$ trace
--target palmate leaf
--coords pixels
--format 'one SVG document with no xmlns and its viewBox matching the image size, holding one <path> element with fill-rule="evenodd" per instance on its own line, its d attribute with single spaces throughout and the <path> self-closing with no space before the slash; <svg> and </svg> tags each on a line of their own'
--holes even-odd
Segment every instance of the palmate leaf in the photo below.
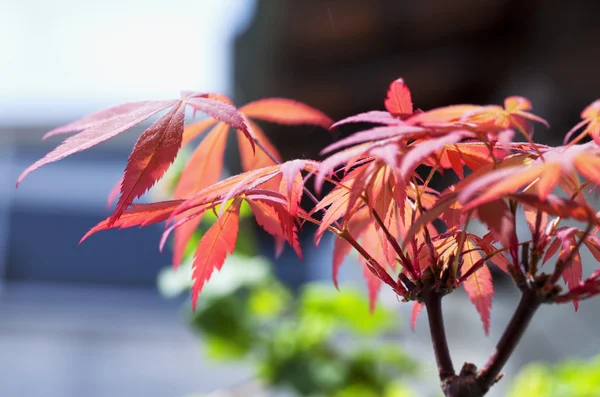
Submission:
<svg viewBox="0 0 600 397">
<path fill-rule="evenodd" d="M 110 219 L 109 224 L 115 223 L 134 199 L 142 195 L 162 177 L 175 158 L 181 146 L 184 124 L 185 105 L 206 112 L 216 119 L 248 134 L 248 130 L 243 118 L 234 107 L 218 100 L 207 98 L 208 94 L 185 94 L 181 100 L 165 101 L 148 101 L 124 104 L 94 114 L 49 132 L 47 136 L 76 131 L 82 131 L 64 140 L 62 144 L 25 170 L 18 179 L 17 186 L 28 174 L 44 165 L 57 161 L 75 153 L 85 150 L 113 138 L 147 119 L 162 110 L 172 108 L 142 134 L 131 152 L 120 189 L 120 199 L 114 212 Z"/>
<path fill-rule="evenodd" d="M 249 133 L 238 130 L 238 148 L 240 153 L 242 169 L 248 171 L 273 166 L 282 161 L 278 151 L 268 139 L 259 126 L 250 119 L 254 119 L 288 125 L 298 125 L 302 124 L 317 125 L 327 128 L 333 123 L 325 114 L 303 103 L 281 98 L 271 98 L 251 102 L 238 109 L 244 117 L 249 128 Z M 191 197 L 206 187 L 216 183 L 219 179 L 223 171 L 225 148 L 229 128 L 228 124 L 211 119 L 206 119 L 187 126 L 184 131 L 183 144 L 189 143 L 196 138 L 204 131 L 214 125 L 197 147 L 182 174 L 175 192 L 175 197 L 180 198 Z M 174 263 L 180 262 L 187 243 L 193 232 L 194 223 L 198 224 L 201 220 L 196 219 L 191 223 L 187 223 L 185 227 L 177 228 L 175 232 Z M 274 178 L 262 187 L 266 189 L 278 190 L 281 178 Z M 227 103 L 232 103 L 229 98 L 222 96 L 218 99 Z M 261 142 L 261 147 L 255 147 L 255 139 Z M 280 240 L 277 246 L 282 247 Z"/>
</svg>

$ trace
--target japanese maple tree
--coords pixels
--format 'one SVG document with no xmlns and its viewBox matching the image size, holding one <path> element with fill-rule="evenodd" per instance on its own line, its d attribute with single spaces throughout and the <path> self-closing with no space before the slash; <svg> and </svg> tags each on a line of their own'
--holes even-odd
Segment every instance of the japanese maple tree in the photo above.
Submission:
<svg viewBox="0 0 600 397">
<path fill-rule="evenodd" d="M 446 396 L 482 396 L 501 378 L 501 371 L 537 309 L 543 304 L 572 302 L 577 310 L 578 301 L 600 294 L 600 269 L 587 276 L 583 274 L 580 251 L 584 248 L 600 261 L 600 218 L 586 197 L 600 185 L 600 100 L 593 103 L 581 113 L 582 121 L 566 134 L 564 146 L 550 147 L 533 142 L 534 125 L 548 123 L 532 113 L 532 103 L 520 96 L 507 97 L 503 106 L 460 104 L 425 111 L 414 109 L 410 91 L 401 78 L 391 83 L 384 103 L 385 109 L 358 114 L 335 123 L 323 113 L 307 105 L 284 98 L 263 99 L 238 108 L 225 95 L 184 92 L 179 100 L 132 102 L 104 110 L 48 132 L 45 137 L 77 132 L 22 173 L 17 183 L 37 168 L 94 146 L 112 138 L 160 112 L 165 113 L 141 134 L 131 153 L 122 178 L 110 196 L 118 201 L 113 214 L 90 230 L 82 240 L 101 230 L 166 223 L 161 247 L 173 233 L 175 267 L 181 262 L 187 243 L 207 211 L 215 211 L 219 218 L 201 238 L 194 256 L 192 306 L 201 298 L 202 287 L 235 248 L 241 203 L 248 203 L 258 224 L 275 239 L 277 254 L 288 244 L 301 256 L 298 233 L 305 221 L 319 225 L 314 238 L 317 245 L 326 231 L 336 235 L 333 259 L 333 280 L 337 285 L 337 275 L 344 258 L 352 249 L 358 251 L 373 308 L 383 284 L 406 302 L 413 302 L 413 326 L 422 307 L 426 309 L 442 390 Z M 443 297 L 462 286 L 481 317 L 485 333 L 489 331 L 494 286 L 489 266 L 495 266 L 513 279 L 522 297 L 489 360 L 480 369 L 467 362 L 457 374 L 447 345 L 441 302 Z M 346 123 L 368 123 L 373 126 L 323 148 L 321 161 L 302 159 L 282 162 L 279 153 L 253 119 L 288 125 L 308 124 L 331 129 Z M 170 202 L 133 203 L 163 176 L 183 146 L 190 145 L 205 134 L 186 165 Z M 236 132 L 243 172 L 221 180 L 228 131 Z M 453 172 L 457 181 L 439 191 L 430 187 L 433 177 Z M 208 114 L 209 118 L 185 125 L 185 108 Z M 526 240 L 517 236 L 517 218 L 523 216 L 530 228 Z M 487 227 L 486 234 L 475 233 L 467 226 L 476 219 Z M 303 196 L 308 196 L 315 204 L 308 212 L 299 205 Z M 317 196 L 304 186 L 313 177 Z M 330 188 L 326 195 L 319 194 L 326 183 Z M 581 144 L 588 135 L 593 140 Z"/>
</svg>

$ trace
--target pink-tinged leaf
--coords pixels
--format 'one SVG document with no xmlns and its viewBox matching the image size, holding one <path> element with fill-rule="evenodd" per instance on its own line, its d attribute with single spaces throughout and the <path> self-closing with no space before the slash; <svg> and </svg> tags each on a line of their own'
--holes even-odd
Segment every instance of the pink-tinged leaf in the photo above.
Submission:
<svg viewBox="0 0 600 397">
<path fill-rule="evenodd" d="M 513 96 L 505 98 L 504 103 L 505 110 L 511 113 L 518 111 L 524 111 L 531 110 L 532 106 L 531 102 L 527 99 L 523 97 L 519 96 Z"/>
<path fill-rule="evenodd" d="M 589 180 L 594 182 L 595 184 L 600 185 L 600 156 L 590 150 L 591 154 L 586 156 L 585 154 L 577 156 L 573 159 L 573 164 L 580 174 Z"/>
<path fill-rule="evenodd" d="M 461 158 L 460 153 L 456 150 L 450 150 L 443 152 L 447 157 L 451 167 L 456 174 L 461 180 L 464 179 L 464 169 Z"/>
<path fill-rule="evenodd" d="M 232 254 L 235 248 L 239 227 L 239 212 L 241 199 L 236 199 L 208 230 L 203 236 L 200 241 L 196 251 L 192 268 L 193 268 L 192 307 L 195 312 L 199 294 L 205 284 L 210 278 L 214 270 L 220 271 L 228 253 Z"/>
<path fill-rule="evenodd" d="M 543 259 L 542 264 L 546 263 L 549 259 L 557 253 L 561 246 L 561 241 L 558 239 L 554 239 L 547 249 Z"/>
<path fill-rule="evenodd" d="M 253 190 L 258 188 L 259 186 L 263 186 L 274 179 L 281 178 L 281 174 L 280 171 L 281 167 L 279 164 L 277 167 L 277 172 L 273 173 L 267 173 L 263 176 L 257 177 L 254 173 L 250 172 L 245 173 L 246 177 L 239 180 L 237 184 L 231 187 L 231 189 L 222 196 L 221 201 L 224 203 L 235 197 L 243 194 L 247 194 Z M 222 212 L 224 208 L 222 206 L 220 212 Z"/>
<path fill-rule="evenodd" d="M 541 217 L 540 221 L 540 225 L 539 232 L 543 234 L 548 224 L 548 214 L 541 211 L 541 209 L 527 205 L 524 205 L 524 213 L 526 221 L 532 234 L 536 233 L 536 226 L 538 215 L 539 210 L 539 216 Z"/>
<path fill-rule="evenodd" d="M 320 224 L 315 235 L 315 244 L 317 247 L 321 239 L 325 232 L 328 228 L 330 226 L 348 212 L 348 198 L 350 194 L 348 191 L 339 191 L 340 195 L 340 199 L 332 203 L 327 209 L 324 214 Z"/>
<path fill-rule="evenodd" d="M 43 140 L 55 135 L 84 130 L 110 122 L 114 121 L 127 115 L 132 112 L 136 112 L 140 109 L 145 109 L 150 113 L 154 108 L 157 112 L 173 105 L 174 101 L 141 101 L 122 104 L 96 112 L 81 119 L 67 124 L 63 126 L 54 129 L 48 132 L 43 136 Z"/>
<path fill-rule="evenodd" d="M 105 123 L 95 124 L 77 134 L 68 138 L 61 144 L 45 156 L 27 168 L 19 177 L 17 181 L 17 187 L 28 174 L 45 165 L 62 159 L 68 156 L 90 148 L 108 140 L 144 121 L 160 111 L 172 106 L 176 105 L 179 101 L 158 101 L 154 102 L 140 102 L 141 106 L 137 108 L 131 109 L 126 113 L 120 115 L 109 119 Z"/>
<path fill-rule="evenodd" d="M 323 161 L 321 163 L 315 177 L 315 187 L 318 194 L 320 192 L 326 177 L 331 175 L 338 166 L 343 165 L 347 167 L 349 162 L 364 155 L 368 150 L 376 145 L 370 142 L 365 144 L 359 145 L 334 154 Z"/>
<path fill-rule="evenodd" d="M 376 127 L 366 130 L 358 132 L 346 138 L 340 140 L 328 146 L 319 153 L 323 155 L 348 146 L 392 138 L 398 138 L 411 139 L 426 132 L 423 128 L 406 125 L 394 125 L 390 126 Z"/>
<path fill-rule="evenodd" d="M 111 228 L 120 228 L 120 229 L 138 226 L 142 227 L 161 222 L 167 220 L 183 201 L 181 200 L 174 200 L 147 204 L 134 204 L 131 208 L 126 210 L 116 223 L 109 224 L 110 217 L 99 223 L 86 233 L 80 241 L 80 244 L 90 236 L 98 231 L 107 230 Z"/>
<path fill-rule="evenodd" d="M 197 193 L 192 197 L 184 201 L 174 213 L 175 216 L 193 208 L 206 205 L 218 201 L 226 201 L 230 198 L 242 194 L 279 175 L 279 166 L 274 166 L 263 168 L 247 172 L 230 177 L 206 188 Z M 228 196 L 227 200 L 222 200 L 227 197 Z"/>
<path fill-rule="evenodd" d="M 596 118 L 600 117 L 600 99 L 597 99 L 585 108 L 581 113 L 581 118 L 584 119 L 592 120 Z"/>
<path fill-rule="evenodd" d="M 510 193 L 514 193 L 524 186 L 529 184 L 543 173 L 544 169 L 540 167 L 512 167 L 504 169 L 500 169 L 484 175 L 470 183 L 459 195 L 459 202 L 464 205 L 464 211 L 467 211 L 487 202 L 494 200 Z"/>
<path fill-rule="evenodd" d="M 541 174 L 536 184 L 537 191 L 539 196 L 542 201 L 549 195 L 559 182 L 561 178 L 562 174 L 562 168 L 561 164 L 552 162 L 546 166 L 543 174 Z"/>
<path fill-rule="evenodd" d="M 123 184 L 123 178 L 121 177 L 113 187 L 109 193 L 107 200 L 107 204 L 106 205 L 107 209 L 111 209 L 110 208 L 117 199 L 120 193 L 122 182 Z"/>
<path fill-rule="evenodd" d="M 478 218 L 487 225 L 495 240 L 499 241 L 504 247 L 508 248 L 513 246 L 517 242 L 515 232 L 515 221 L 513 215 L 505 201 L 501 200 L 494 200 L 482 205 L 477 208 Z"/>
<path fill-rule="evenodd" d="M 515 131 L 511 129 L 507 129 L 507 130 L 502 131 L 497 134 L 497 141 L 500 146 L 503 150 L 510 151 L 510 145 L 514 139 L 515 135 Z"/>
<path fill-rule="evenodd" d="M 246 136 L 255 151 L 254 145 L 255 147 L 254 141 L 243 116 L 235 107 L 219 100 L 202 97 L 191 97 L 186 99 L 186 104 L 190 105 L 195 111 L 199 110 L 211 116 L 215 119 L 223 122 L 241 132 Z"/>
<path fill-rule="evenodd" d="M 295 221 L 295 217 L 290 216 L 286 209 L 281 206 L 275 208 L 278 213 L 281 224 L 282 229 L 287 241 L 300 259 L 303 260 L 303 255 L 300 244 L 298 236 L 298 228 Z"/>
<path fill-rule="evenodd" d="M 465 290 L 471 301 L 475 306 L 481 317 L 486 335 L 489 335 L 490 319 L 490 312 L 492 304 L 492 299 L 494 291 L 493 289 L 491 272 L 489 271 L 488 267 L 484 265 L 462 283 Z M 462 272 L 465 273 L 481 259 L 481 256 L 472 242 L 468 238 L 463 247 L 463 261 Z"/>
<path fill-rule="evenodd" d="M 291 183 L 284 177 L 280 183 L 279 191 L 285 198 L 284 204 L 287 208 L 287 210 L 290 216 L 295 217 L 301 208 L 300 205 L 304 190 L 304 180 L 301 174 L 299 172 Z"/>
<path fill-rule="evenodd" d="M 379 159 L 391 169 L 395 171 L 398 165 L 399 149 L 398 145 L 394 143 L 384 145 L 380 146 L 371 149 L 369 154 Z"/>
<path fill-rule="evenodd" d="M 393 191 L 387 180 L 390 169 L 382 168 L 373 180 L 368 189 L 371 208 L 378 214 L 386 228 L 394 238 L 398 242 L 399 236 L 398 220 L 396 216 L 394 203 L 395 203 Z M 397 253 L 392 245 L 388 240 L 387 235 L 377 222 L 375 226 L 379 236 L 383 254 L 385 260 L 382 264 L 394 266 L 395 265 Z"/>
<path fill-rule="evenodd" d="M 306 161 L 300 160 L 294 160 L 283 163 L 280 169 L 283 178 L 282 183 L 285 183 L 285 193 L 288 198 L 290 206 L 290 215 L 295 217 L 302 196 L 304 183 L 303 182 L 301 171 L 306 168 Z"/>
<path fill-rule="evenodd" d="M 219 101 L 233 106 L 233 101 L 227 96 L 223 94 L 219 93 L 205 93 L 189 91 L 180 91 L 180 97 L 183 101 L 189 98 L 206 98 Z"/>
<path fill-rule="evenodd" d="M 335 203 L 343 202 L 347 202 L 353 185 L 357 176 L 363 170 L 359 167 L 346 175 L 334 188 L 313 207 L 309 214 L 311 216 Z M 321 227 L 321 232 L 317 232 L 315 236 L 315 240 L 317 244 L 322 234 L 325 230 L 327 226 L 331 225 L 338 218 L 332 217 L 330 223 Z"/>
<path fill-rule="evenodd" d="M 600 262 L 600 238 L 594 235 L 589 235 L 585 238 L 584 243 L 590 252 L 597 261 Z"/>
<path fill-rule="evenodd" d="M 406 178 L 409 178 L 422 161 L 448 145 L 459 142 L 461 139 L 470 135 L 469 131 L 464 131 L 458 130 L 442 137 L 428 140 L 416 145 L 410 146 L 410 150 L 402 157 L 402 160 L 399 173 Z"/>
<path fill-rule="evenodd" d="M 567 144 L 573 134 L 578 130 L 589 123 L 591 121 L 587 120 L 583 120 L 577 124 L 568 132 L 567 133 L 564 138 L 563 143 L 565 145 Z M 588 133 L 585 131 L 579 136 L 583 136 L 582 137 Z"/>
<path fill-rule="evenodd" d="M 385 101 L 385 107 L 390 113 L 396 116 L 408 116 L 413 114 L 413 107 L 411 93 L 401 77 L 390 84 L 387 94 L 387 97 Z"/>
<path fill-rule="evenodd" d="M 361 204 L 357 203 L 363 188 L 366 183 L 364 177 L 370 173 L 364 171 L 364 165 L 353 170 L 344 177 L 342 181 L 311 210 L 310 215 L 327 208 L 324 214 L 318 229 L 315 235 L 315 244 L 318 245 L 324 233 L 330 225 L 334 223 L 340 218 L 351 213 Z M 365 166 L 371 168 L 370 165 Z M 346 222 L 350 219 L 345 219 Z"/>
<path fill-rule="evenodd" d="M 481 107 L 477 105 L 465 104 L 467 105 L 454 105 L 433 109 L 426 112 L 414 114 L 404 122 L 414 125 L 437 126 L 442 125 L 453 124 L 458 122 L 462 119 L 464 114 L 480 109 Z"/>
<path fill-rule="evenodd" d="M 171 225 L 166 228 L 161 237 L 159 247 L 159 251 L 162 252 L 170 234 L 174 231 L 178 231 L 180 227 L 198 218 L 202 218 L 205 212 L 209 209 L 213 209 L 217 206 L 212 206 L 212 208 L 208 207 L 197 211 L 190 211 L 190 213 L 183 215 L 183 214 L 176 217 L 175 222 L 171 222 Z M 180 263 L 178 262 L 173 264 L 174 267 L 178 267 Z"/>
<path fill-rule="evenodd" d="M 288 99 L 282 98 L 268 98 L 251 102 L 240 108 L 241 112 L 248 117 L 265 121 L 282 124 L 291 125 L 319 125 L 326 129 L 330 127 L 333 122 L 330 118 L 320 111 L 303 103 Z"/>
<path fill-rule="evenodd" d="M 111 222 L 115 222 L 134 199 L 140 197 L 162 177 L 174 160 L 181 146 L 184 122 L 185 106 L 180 105 L 175 107 L 159 119 L 140 136 L 131 153 L 125 171 L 121 188 L 121 196 L 111 218 Z"/>
<path fill-rule="evenodd" d="M 529 120 L 537 122 L 544 125 L 546 128 L 550 128 L 550 125 L 547 120 L 528 112 L 518 111 L 517 111 L 513 113 L 520 118 Z M 525 125 L 524 129 L 526 130 L 529 128 L 533 128 L 528 125 L 531 124 L 527 122 L 526 123 L 524 119 L 521 123 Z M 533 130 L 530 134 L 532 135 Z"/>
<path fill-rule="evenodd" d="M 582 268 L 581 257 L 578 251 L 573 255 L 571 263 L 565 268 L 563 273 L 563 277 L 569 289 L 577 287 L 580 283 L 582 278 Z M 573 302 L 575 310 L 577 311 L 579 306 L 579 300 L 574 299 Z"/>
<path fill-rule="evenodd" d="M 201 190 L 217 182 L 221 176 L 223 167 L 223 160 L 226 146 L 228 125 L 224 123 L 218 123 L 206 136 L 200 143 L 187 163 L 181 175 L 174 193 L 174 198 L 186 198 L 191 196 Z"/>
<path fill-rule="evenodd" d="M 184 131 L 182 141 L 182 146 L 185 146 L 198 137 L 201 133 L 205 131 L 216 123 L 218 121 L 212 118 L 208 118 L 198 122 L 186 125 L 184 128 Z"/>
<path fill-rule="evenodd" d="M 412 331 L 414 332 L 416 328 L 416 322 L 418 318 L 418 316 L 422 309 L 423 308 L 423 304 L 417 301 L 415 301 L 412 308 L 411 312 L 411 316 L 410 325 Z"/>
<path fill-rule="evenodd" d="M 236 129 L 247 132 L 247 126 L 243 116 L 234 106 L 218 100 L 204 97 L 191 97 L 186 99 L 186 104 L 192 107 L 194 110 L 198 110 L 209 115 L 210 116 L 215 119 L 225 123 Z"/>
<path fill-rule="evenodd" d="M 341 125 L 352 123 L 370 123 L 375 124 L 394 125 L 398 125 L 403 122 L 399 119 L 392 116 L 389 112 L 385 111 L 370 111 L 345 118 L 333 124 L 331 127 L 332 129 Z"/>
<path fill-rule="evenodd" d="M 450 145 L 446 146 L 439 156 L 439 164 L 443 169 L 451 168 L 456 172 L 460 179 L 464 179 L 463 169 L 463 165 L 468 167 L 472 171 L 477 171 L 485 166 L 493 165 L 494 158 L 497 160 L 505 158 L 509 151 L 496 147 L 492 150 L 493 156 L 491 156 L 489 148 L 485 146 L 482 142 L 462 142 L 454 145 Z"/>
<path fill-rule="evenodd" d="M 262 189 L 252 189 L 244 194 L 244 198 L 251 200 L 259 200 L 269 202 L 273 204 L 278 204 L 287 209 L 289 203 L 285 196 L 279 193 L 270 190 Z"/>
<path fill-rule="evenodd" d="M 506 257 L 503 253 L 499 253 L 492 255 L 494 253 L 499 252 L 492 246 L 482 248 L 486 254 L 490 256 L 489 259 L 494 265 L 503 271 L 510 276 L 509 268 L 511 267 L 511 263 Z"/>
<path fill-rule="evenodd" d="M 255 219 L 259 226 L 269 234 L 275 238 L 276 248 L 275 256 L 279 257 L 283 250 L 285 240 L 286 242 L 287 237 L 283 230 L 279 214 L 273 205 L 259 200 L 256 201 L 250 200 L 248 202 L 252 210 Z"/>
<path fill-rule="evenodd" d="M 269 166 L 276 164 L 261 147 L 258 147 L 254 153 L 251 143 L 238 131 L 238 149 L 240 153 L 242 169 L 246 171 Z M 248 124 L 253 135 L 268 151 L 278 162 L 282 162 L 279 152 L 273 145 L 259 126 L 255 123 L 249 120 L 248 119 Z"/>
<path fill-rule="evenodd" d="M 582 278 L 582 266 L 579 252 L 577 251 L 572 255 L 572 259 L 570 263 L 567 263 L 562 275 L 569 289 L 578 285 Z M 560 260 L 565 261 L 571 256 L 571 253 L 576 247 L 575 235 L 579 229 L 575 227 L 570 227 L 559 231 L 556 233 L 556 237 L 561 243 L 561 251 L 559 257 Z"/>
<path fill-rule="evenodd" d="M 556 216 L 566 219 L 569 218 L 584 222 L 589 222 L 597 225 L 600 224 L 600 220 L 596 215 L 593 209 L 589 205 L 573 200 L 567 199 L 553 195 L 548 195 L 545 200 L 540 200 L 538 195 L 523 193 L 506 195 L 507 197 L 515 200 L 529 206 L 538 208 L 549 215 Z"/>
<path fill-rule="evenodd" d="M 412 223 L 403 240 L 402 245 L 403 247 L 415 237 L 423 227 L 429 224 L 439 217 L 456 203 L 457 198 L 457 194 L 453 192 L 449 192 L 441 195 L 435 205 L 422 215 L 418 217 L 414 223 Z"/>
</svg>

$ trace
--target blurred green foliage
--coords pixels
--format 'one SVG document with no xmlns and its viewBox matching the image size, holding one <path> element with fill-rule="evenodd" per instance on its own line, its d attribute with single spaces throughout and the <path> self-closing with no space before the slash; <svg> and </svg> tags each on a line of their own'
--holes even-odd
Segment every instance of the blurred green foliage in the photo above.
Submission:
<svg viewBox="0 0 600 397">
<path fill-rule="evenodd" d="M 526 366 L 519 374 L 511 386 L 508 396 L 511 397 L 596 397 L 600 396 L 600 354 L 594 358 L 589 360 L 567 360 L 555 365 L 546 365 L 537 363 Z"/>
<path fill-rule="evenodd" d="M 341 290 L 315 283 L 306 285 L 296 297 L 272 275 L 268 262 L 260 258 L 237 254 L 228 258 L 222 272 L 215 275 L 204 289 L 195 314 L 187 308 L 187 316 L 192 327 L 204 340 L 209 357 L 216 360 L 249 360 L 256 366 L 258 378 L 266 385 L 289 389 L 302 396 L 364 397 L 375 396 L 406 397 L 414 395 L 398 378 L 413 377 L 418 373 L 418 364 L 406 355 L 395 343 L 380 341 L 380 337 L 393 330 L 398 322 L 397 316 L 381 306 L 371 315 L 365 293 L 346 287 Z M 188 289 L 189 283 L 180 273 L 189 272 L 188 263 L 175 272 L 170 271 L 162 275 L 160 282 L 163 292 L 170 296 Z"/>
</svg>

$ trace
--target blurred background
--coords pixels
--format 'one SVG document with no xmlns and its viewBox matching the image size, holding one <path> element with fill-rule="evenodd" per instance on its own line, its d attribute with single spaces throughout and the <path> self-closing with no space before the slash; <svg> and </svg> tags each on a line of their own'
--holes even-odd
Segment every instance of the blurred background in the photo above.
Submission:
<svg viewBox="0 0 600 397">
<path fill-rule="evenodd" d="M 134 129 L 94 149 L 38 170 L 15 191 L 14 184 L 19 173 L 58 144 L 58 140 L 39 141 L 45 131 L 105 107 L 126 101 L 177 98 L 180 90 L 224 92 L 239 105 L 263 97 L 282 96 L 305 102 L 338 119 L 367 110 L 381 109 L 389 82 L 402 76 L 412 90 L 415 106 L 424 109 L 455 103 L 500 103 L 507 95 L 522 95 L 532 100 L 535 113 L 551 122 L 553 134 L 538 128 L 537 141 L 555 145 L 578 120 L 580 111 L 600 95 L 600 57 L 596 48 L 600 2 L 576 1 L 570 3 L 514 0 L 400 1 L 320 0 L 184 0 L 176 2 L 129 0 L 94 2 L 67 0 L 1 0 L 0 5 L 0 291 L 0 396 L 181 396 L 231 387 L 250 378 L 253 370 L 247 363 L 217 363 L 206 359 L 196 335 L 181 320 L 181 306 L 188 296 L 167 300 L 156 290 L 159 270 L 169 265 L 170 254 L 157 252 L 162 226 L 99 233 L 78 247 L 80 236 L 107 215 L 106 197 L 123 170 L 129 151 L 142 129 Z M 525 363 L 537 360 L 553 362 L 569 357 L 585 357 L 598 353 L 600 306 L 593 301 L 584 302 L 576 315 L 571 307 L 543 308 L 506 371 L 515 375 Z M 450 339 L 457 361 L 483 362 L 511 313 L 517 297 L 509 282 L 497 290 L 490 338 L 484 337 L 476 313 L 461 294 L 452 295 L 447 304 Z M 330 282 L 331 240 L 309 253 L 303 264 L 286 253 L 274 269 L 284 284 L 293 289 L 311 280 Z M 318 158 L 318 152 L 334 138 L 319 128 L 281 128 L 268 125 L 267 132 L 285 158 Z M 394 330 L 395 337 L 427 366 L 434 365 L 423 320 L 413 335 L 404 324 Z M 407 318 L 410 305 L 396 305 L 396 298 L 383 293 L 382 300 Z M 348 264 L 344 280 L 361 287 L 360 271 Z M 312 243 L 309 229 L 302 244 L 309 249 Z M 233 171 L 238 166 L 232 158 L 228 165 Z"/>
</svg>

